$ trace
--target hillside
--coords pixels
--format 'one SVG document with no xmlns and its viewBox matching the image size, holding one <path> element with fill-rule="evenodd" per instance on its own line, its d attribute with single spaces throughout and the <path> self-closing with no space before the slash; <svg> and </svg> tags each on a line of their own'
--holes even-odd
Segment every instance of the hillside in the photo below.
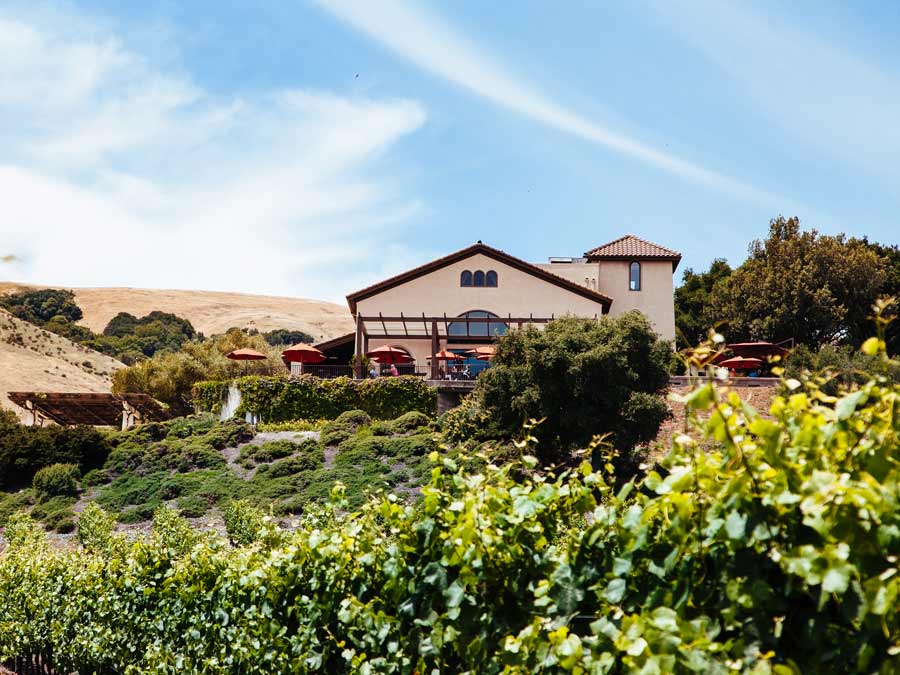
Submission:
<svg viewBox="0 0 900 675">
<path fill-rule="evenodd" d="M 110 374 L 123 365 L 117 360 L 81 346 L 69 340 L 14 317 L 0 309 L 0 407 L 18 410 L 7 398 L 8 391 L 109 392 L 111 384 Z"/>
<path fill-rule="evenodd" d="M 231 327 L 256 328 L 262 332 L 279 328 L 302 330 L 312 335 L 318 340 L 328 339 L 353 331 L 353 322 L 347 307 L 333 303 L 308 299 L 206 291 L 137 289 L 133 288 L 73 288 L 77 302 L 85 315 L 80 323 L 97 332 L 102 332 L 111 318 L 122 311 L 140 317 L 154 310 L 172 313 L 190 320 L 194 327 L 206 335 L 221 333 Z M 29 286 L 8 282 L 0 282 L 0 294 L 36 286 Z"/>
</svg>

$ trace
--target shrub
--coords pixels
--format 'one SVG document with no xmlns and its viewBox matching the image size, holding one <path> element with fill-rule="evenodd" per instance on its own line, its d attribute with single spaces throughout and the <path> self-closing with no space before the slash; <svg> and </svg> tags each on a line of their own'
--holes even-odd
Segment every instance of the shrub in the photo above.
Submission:
<svg viewBox="0 0 900 675">
<path fill-rule="evenodd" d="M 76 527 L 76 520 L 72 517 L 67 517 L 58 521 L 55 527 L 55 532 L 62 534 L 67 534 L 75 531 Z"/>
<path fill-rule="evenodd" d="M 518 435 L 530 419 L 544 421 L 531 431 L 540 441 L 542 460 L 546 462 L 565 460 L 571 447 L 585 447 L 595 434 L 608 432 L 619 449 L 630 450 L 634 443 L 653 437 L 659 429 L 661 394 L 668 385 L 668 366 L 672 356 L 671 345 L 659 339 L 645 316 L 633 310 L 614 319 L 604 317 L 601 321 L 567 318 L 550 322 L 541 330 L 533 327 L 511 333 L 499 340 L 492 367 L 479 377 L 474 393 L 487 421 L 487 433 L 501 439 Z M 621 424 L 622 415 L 627 413 L 630 423 L 627 429 Z"/>
<path fill-rule="evenodd" d="M 469 395 L 462 400 L 460 405 L 444 413 L 438 420 L 438 426 L 448 440 L 455 442 L 461 442 L 469 440 L 478 440 L 486 437 L 486 432 L 489 421 L 489 417 L 482 409 L 476 397 Z"/>
<path fill-rule="evenodd" d="M 21 425 L 11 412 L 0 409 L 0 486 L 29 486 L 37 471 L 53 464 L 75 464 L 84 472 L 101 467 L 109 454 L 111 447 L 106 435 L 90 427 L 63 427 L 59 426 L 39 427 Z"/>
<path fill-rule="evenodd" d="M 411 411 L 403 415 L 392 421 L 391 426 L 393 433 L 408 433 L 424 427 L 430 427 L 432 422 L 430 417 L 418 411 Z"/>
<path fill-rule="evenodd" d="M 333 424 L 345 425 L 355 432 L 361 427 L 368 426 L 372 423 L 372 418 L 365 412 L 361 410 L 349 410 L 342 413 L 336 417 Z"/>
<path fill-rule="evenodd" d="M 98 505 L 91 501 L 78 517 L 77 527 L 78 531 L 78 541 L 86 550 L 100 552 L 108 550 L 112 542 L 115 523 L 114 519 Z"/>
<path fill-rule="evenodd" d="M 268 424 L 301 419 L 334 419 L 344 412 L 358 410 L 375 419 L 393 419 L 413 409 L 432 416 L 436 408 L 436 392 L 419 378 L 410 376 L 355 381 L 345 377 L 324 380 L 307 375 L 296 378 L 246 376 L 233 381 L 241 392 L 242 400 L 237 413 L 253 412 Z M 216 411 L 221 408 L 228 386 L 220 381 L 196 383 L 193 396 L 196 409 Z"/>
<path fill-rule="evenodd" d="M 223 510 L 223 517 L 228 537 L 232 546 L 246 546 L 259 540 L 264 534 L 269 523 L 263 511 L 253 506 L 247 500 L 236 500 L 229 503 Z"/>
<path fill-rule="evenodd" d="M 53 496 L 73 495 L 77 493 L 80 472 L 77 466 L 73 464 L 54 464 L 40 470 L 35 474 L 32 485 L 38 500 L 41 501 Z"/>
</svg>

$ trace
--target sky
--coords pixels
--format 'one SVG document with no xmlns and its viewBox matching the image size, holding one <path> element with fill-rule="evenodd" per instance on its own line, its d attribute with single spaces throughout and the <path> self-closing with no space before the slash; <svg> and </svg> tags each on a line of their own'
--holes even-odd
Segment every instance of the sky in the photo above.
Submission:
<svg viewBox="0 0 900 675">
<path fill-rule="evenodd" d="M 580 253 L 627 233 L 682 251 L 676 284 L 685 268 L 705 269 L 715 257 L 740 265 L 752 239 L 765 237 L 771 217 L 797 215 L 805 227 L 900 244 L 900 40 L 900 4 L 705 0 L 535 1 L 268 0 L 223 3 L 217 0 L 0 1 L 0 279 L 64 286 L 123 286 L 237 291 L 341 301 L 348 292 L 480 240 L 531 262 Z"/>
</svg>

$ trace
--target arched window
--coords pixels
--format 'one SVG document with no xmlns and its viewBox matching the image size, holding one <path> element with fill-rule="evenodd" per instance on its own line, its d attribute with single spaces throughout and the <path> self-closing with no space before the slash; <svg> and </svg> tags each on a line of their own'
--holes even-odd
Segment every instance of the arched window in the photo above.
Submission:
<svg viewBox="0 0 900 675">
<path fill-rule="evenodd" d="M 506 335 L 508 328 L 507 324 L 499 320 L 497 321 L 471 323 L 462 321 L 451 322 L 448 327 L 448 335 L 452 337 L 478 337 L 499 336 Z M 481 310 L 473 310 L 460 315 L 461 318 L 499 318 L 496 314 Z"/>
<path fill-rule="evenodd" d="M 497 272 L 492 270 L 486 273 L 486 287 L 498 287 L 498 277 Z"/>
<path fill-rule="evenodd" d="M 474 273 L 474 287 L 481 287 L 485 286 L 485 273 L 480 270 Z"/>
<path fill-rule="evenodd" d="M 632 291 L 641 291 L 641 266 L 639 262 L 633 262 L 630 264 L 629 281 L 629 289 Z"/>
<path fill-rule="evenodd" d="M 471 287 L 473 284 L 472 274 L 471 271 L 466 270 L 461 273 L 460 278 L 460 285 L 463 287 Z"/>
</svg>

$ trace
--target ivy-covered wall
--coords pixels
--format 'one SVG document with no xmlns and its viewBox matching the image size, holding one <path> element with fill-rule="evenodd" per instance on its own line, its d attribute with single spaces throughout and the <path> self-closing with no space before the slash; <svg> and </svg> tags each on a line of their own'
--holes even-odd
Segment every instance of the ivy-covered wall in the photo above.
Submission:
<svg viewBox="0 0 900 675">
<path fill-rule="evenodd" d="M 276 422 L 303 419 L 333 419 L 346 410 L 363 410 L 375 419 L 393 419 L 410 411 L 419 411 L 429 415 L 436 414 L 436 393 L 420 378 L 409 376 L 356 380 L 348 378 L 323 379 L 307 375 L 289 379 L 275 377 L 248 376 L 236 379 L 233 383 L 241 393 L 241 403 L 235 414 L 254 413 L 264 422 Z M 198 383 L 192 391 L 196 411 L 221 412 L 231 382 L 211 381 Z"/>
</svg>

